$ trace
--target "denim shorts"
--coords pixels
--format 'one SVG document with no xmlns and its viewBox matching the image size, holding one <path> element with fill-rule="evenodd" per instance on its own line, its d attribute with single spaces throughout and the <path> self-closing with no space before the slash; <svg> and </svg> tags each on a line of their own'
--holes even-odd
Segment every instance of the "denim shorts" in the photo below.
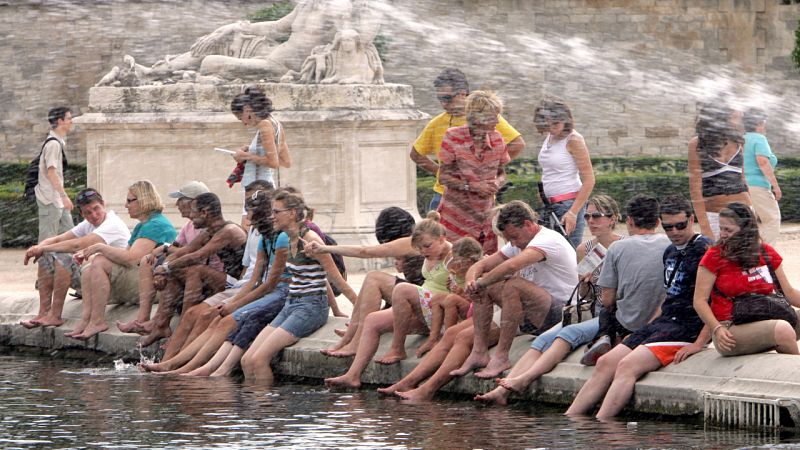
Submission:
<svg viewBox="0 0 800 450">
<path fill-rule="evenodd" d="M 328 318 L 328 301 L 326 292 L 300 297 L 291 297 L 287 298 L 284 307 L 270 325 L 272 328 L 282 328 L 297 338 L 303 338 L 313 333 L 325 324 Z"/>
<path fill-rule="evenodd" d="M 288 295 L 288 283 L 282 282 L 277 284 L 274 290 L 264 296 L 245 305 L 236 310 L 232 313 L 233 319 L 238 323 L 240 323 L 246 315 L 252 311 L 260 309 L 266 305 L 274 302 L 276 298 L 285 299 Z"/>
<path fill-rule="evenodd" d="M 227 340 L 236 346 L 246 351 L 262 330 L 274 320 L 285 304 L 286 295 L 281 295 L 277 288 L 276 290 L 259 300 L 260 306 L 249 310 L 246 314 L 242 315 L 241 320 L 237 321 L 238 326 L 234 332 L 230 333 Z M 261 302 L 265 299 L 269 299 L 269 302 Z M 288 288 L 282 291 L 288 292 Z"/>
<path fill-rule="evenodd" d="M 575 324 L 564 327 L 559 323 L 537 337 L 531 344 L 531 348 L 539 351 L 543 353 L 552 345 L 556 338 L 560 338 L 569 343 L 572 351 L 578 347 L 591 341 L 595 337 L 599 330 L 599 318 L 596 317 L 591 319 Z"/>
<path fill-rule="evenodd" d="M 572 233 L 567 238 L 571 245 L 575 248 L 582 242 L 585 225 L 585 221 L 583 217 L 586 208 L 585 204 L 577 214 L 576 221 L 576 226 Z M 550 208 L 560 220 L 566 212 L 574 205 L 574 199 L 571 199 L 551 204 Z"/>
</svg>

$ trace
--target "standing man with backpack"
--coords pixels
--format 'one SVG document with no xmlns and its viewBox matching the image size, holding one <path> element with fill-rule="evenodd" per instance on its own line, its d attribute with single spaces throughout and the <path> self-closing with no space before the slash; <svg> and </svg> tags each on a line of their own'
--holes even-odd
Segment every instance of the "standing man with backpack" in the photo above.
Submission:
<svg viewBox="0 0 800 450">
<path fill-rule="evenodd" d="M 38 209 L 39 231 L 38 242 L 65 232 L 73 227 L 71 212 L 73 205 L 64 188 L 64 172 L 66 160 L 65 153 L 65 137 L 72 127 L 73 123 L 70 109 L 65 107 L 52 108 L 48 113 L 48 119 L 51 129 L 43 145 L 39 160 L 39 167 L 37 183 L 35 187 L 35 196 Z"/>
</svg>

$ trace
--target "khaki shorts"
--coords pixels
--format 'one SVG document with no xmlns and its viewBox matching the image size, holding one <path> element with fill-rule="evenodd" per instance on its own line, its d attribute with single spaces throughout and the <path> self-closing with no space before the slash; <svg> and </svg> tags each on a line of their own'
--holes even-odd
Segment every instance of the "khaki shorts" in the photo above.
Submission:
<svg viewBox="0 0 800 450">
<path fill-rule="evenodd" d="M 211 307 L 216 307 L 227 304 L 229 300 L 235 296 L 239 292 L 241 288 L 231 288 L 218 293 L 204 300 L 204 302 Z"/>
<path fill-rule="evenodd" d="M 752 203 L 760 222 L 759 229 L 762 239 L 766 242 L 772 245 L 776 242 L 780 234 L 781 214 L 779 206 L 771 190 L 761 187 L 751 186 L 749 189 Z"/>
<path fill-rule="evenodd" d="M 37 199 L 38 215 L 38 242 L 42 242 L 45 239 L 59 235 L 72 229 L 74 225 L 70 211 L 56 206 L 52 204 L 45 204 Z"/>
<path fill-rule="evenodd" d="M 108 304 L 139 304 L 139 289 L 138 285 L 139 279 L 139 265 L 129 267 L 117 263 L 113 264 L 110 279 L 111 290 Z"/>
<path fill-rule="evenodd" d="M 76 264 L 71 255 L 73 254 L 61 252 L 47 252 L 39 259 L 39 263 L 44 269 L 47 274 L 54 276 L 57 264 L 66 270 L 70 273 L 70 287 L 77 290 L 81 290 L 81 267 Z"/>
<path fill-rule="evenodd" d="M 765 320 L 738 325 L 734 325 L 727 321 L 722 322 L 732 334 L 736 342 L 735 347 L 728 351 L 720 350 L 716 343 L 716 335 L 712 336 L 712 340 L 719 353 L 723 356 L 733 356 L 753 354 L 772 350 L 776 347 L 775 334 L 775 326 L 778 320 Z M 798 325 L 795 329 L 796 336 L 800 339 L 800 320 L 798 320 Z M 798 318 L 800 318 L 800 312 L 798 312 Z"/>
</svg>

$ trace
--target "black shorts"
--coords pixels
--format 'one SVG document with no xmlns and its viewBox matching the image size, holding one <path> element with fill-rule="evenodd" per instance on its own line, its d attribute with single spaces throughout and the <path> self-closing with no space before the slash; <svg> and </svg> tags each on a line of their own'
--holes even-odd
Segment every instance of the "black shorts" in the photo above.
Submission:
<svg viewBox="0 0 800 450">
<path fill-rule="evenodd" d="M 694 342 L 702 328 L 702 323 L 693 322 L 677 321 L 670 317 L 661 316 L 645 326 L 629 335 L 621 342 L 632 350 L 638 346 L 658 342 Z"/>
<path fill-rule="evenodd" d="M 538 335 L 550 329 L 558 323 L 562 322 L 563 314 L 564 302 L 553 300 L 550 308 L 542 326 L 538 328 L 525 318 L 520 326 L 520 332 L 524 334 Z"/>
</svg>

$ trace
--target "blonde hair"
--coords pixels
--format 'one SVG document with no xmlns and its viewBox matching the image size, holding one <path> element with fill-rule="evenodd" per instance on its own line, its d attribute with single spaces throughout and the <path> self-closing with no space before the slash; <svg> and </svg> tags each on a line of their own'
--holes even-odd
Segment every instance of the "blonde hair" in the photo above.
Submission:
<svg viewBox="0 0 800 450">
<path fill-rule="evenodd" d="M 598 194 L 591 197 L 588 201 L 588 203 L 594 205 L 598 212 L 612 216 L 615 222 L 619 221 L 621 216 L 618 204 L 614 199 L 607 195 L 603 194 Z"/>
<path fill-rule="evenodd" d="M 478 90 L 473 92 L 467 97 L 465 106 L 466 116 L 468 121 L 474 116 L 483 113 L 491 113 L 498 115 L 502 113 L 502 109 L 503 107 L 501 99 L 495 94 L 491 92 Z"/>
<path fill-rule="evenodd" d="M 140 212 L 140 214 L 149 214 L 153 212 L 162 212 L 164 208 L 163 203 L 153 184 L 147 180 L 140 180 L 131 185 L 128 189 L 137 199 Z"/>
<path fill-rule="evenodd" d="M 444 226 L 439 223 L 439 215 L 436 211 L 431 211 L 426 219 L 423 220 L 415 226 L 411 236 L 411 243 L 413 247 L 418 248 L 421 240 L 425 236 L 430 236 L 434 238 L 439 238 L 445 235 L 446 232 Z"/>
<path fill-rule="evenodd" d="M 452 251 L 453 256 L 475 262 L 479 261 L 483 256 L 483 250 L 481 244 L 473 238 L 469 237 L 465 237 L 460 239 L 453 244 Z"/>
</svg>

